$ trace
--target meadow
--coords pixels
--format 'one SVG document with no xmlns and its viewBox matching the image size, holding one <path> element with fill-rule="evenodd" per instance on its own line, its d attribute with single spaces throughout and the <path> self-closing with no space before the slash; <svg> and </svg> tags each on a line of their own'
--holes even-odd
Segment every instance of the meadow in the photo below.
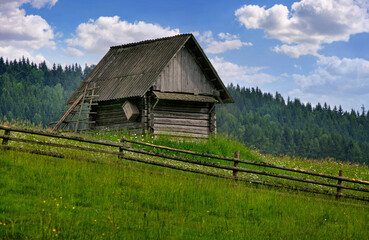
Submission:
<svg viewBox="0 0 369 240">
<path fill-rule="evenodd" d="M 118 161 L 116 156 L 93 156 L 102 160 L 95 163 L 73 159 L 62 159 L 12 151 L 0 150 L 0 239 L 177 239 L 368 239 L 369 219 L 369 206 L 367 202 L 344 199 L 337 200 L 333 197 L 268 187 L 173 170 L 124 160 Z M 168 146 L 228 156 L 233 156 L 234 151 L 239 150 L 241 158 L 272 163 L 332 174 L 336 174 L 341 168 L 346 176 L 365 180 L 369 180 L 368 166 L 338 162 L 331 159 L 313 160 L 283 156 L 279 157 L 264 155 L 253 149 L 248 148 L 234 140 L 224 136 L 214 137 L 207 141 L 180 141 L 167 138 L 158 138 L 154 139 L 149 136 L 129 135 L 124 132 L 109 131 L 85 134 L 91 138 L 118 141 L 122 135 L 131 138 Z"/>
</svg>

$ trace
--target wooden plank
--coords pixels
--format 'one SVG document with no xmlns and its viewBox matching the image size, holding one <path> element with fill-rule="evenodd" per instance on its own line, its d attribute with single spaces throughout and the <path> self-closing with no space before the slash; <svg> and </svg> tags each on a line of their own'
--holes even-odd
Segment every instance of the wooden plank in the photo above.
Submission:
<svg viewBox="0 0 369 240">
<path fill-rule="evenodd" d="M 193 133 L 179 132 L 170 131 L 160 130 L 154 130 L 154 134 L 159 135 L 173 136 L 177 137 L 181 137 L 198 138 L 202 138 L 206 139 L 210 136 L 206 134 Z"/>
<path fill-rule="evenodd" d="M 167 111 L 180 112 L 197 113 L 203 113 L 207 114 L 209 110 L 207 109 L 209 108 L 200 108 L 182 107 L 178 107 L 178 108 L 171 106 L 155 106 L 157 107 L 153 110 L 156 112 L 157 111 Z"/>
<path fill-rule="evenodd" d="M 58 138 L 62 139 L 73 140 L 77 141 L 82 142 L 92 143 L 107 146 L 116 146 L 118 147 L 123 146 L 119 143 L 113 142 L 112 141 L 98 140 L 83 138 L 81 137 L 67 136 L 59 134 L 46 132 L 34 130 L 18 128 L 1 126 L 0 124 L 0 129 L 3 130 L 7 130 L 24 133 L 33 134 L 42 136 Z"/>
<path fill-rule="evenodd" d="M 206 127 L 187 126 L 177 125 L 159 124 L 154 124 L 154 129 L 163 131 L 166 130 L 173 131 L 190 133 L 194 133 L 209 134 L 209 129 Z"/>
<path fill-rule="evenodd" d="M 208 120 L 209 118 L 209 114 L 201 113 L 186 113 L 182 112 L 164 111 L 157 111 L 157 109 L 154 113 L 154 117 L 157 118 L 172 118 L 189 119 Z"/>
<path fill-rule="evenodd" d="M 209 121 L 207 120 L 202 120 L 188 119 L 170 118 L 156 118 L 158 117 L 154 118 L 154 124 L 164 124 L 175 125 L 194 126 L 205 127 L 209 127 Z"/>
<path fill-rule="evenodd" d="M 176 107 L 174 108 L 182 107 L 199 108 L 209 108 L 210 106 L 210 104 L 206 102 L 195 102 L 191 101 L 169 100 L 165 100 L 163 99 L 158 102 L 157 106 Z"/>
<path fill-rule="evenodd" d="M 100 115 L 101 114 L 96 115 L 96 118 L 99 119 L 108 119 L 117 118 L 125 120 L 123 121 L 127 121 L 127 120 L 125 116 L 123 113 L 117 114 L 111 113 L 113 114 L 104 113 L 106 114 Z"/>
<path fill-rule="evenodd" d="M 241 163 L 252 165 L 278 169 L 294 172 L 315 176 L 327 178 L 336 180 L 340 180 L 348 182 L 357 183 L 365 185 L 369 185 L 369 181 L 367 181 L 351 178 L 343 177 L 332 175 L 301 169 L 282 166 L 272 164 L 264 162 L 254 161 L 243 159 L 236 159 L 228 157 L 211 154 L 195 152 L 193 151 L 182 149 L 177 149 L 165 146 L 161 146 L 153 144 L 124 138 L 125 142 L 135 143 L 138 144 L 171 151 L 178 152 L 204 157 L 211 158 L 228 161 L 234 162 L 236 160 Z"/>
<path fill-rule="evenodd" d="M 234 179 L 234 177 L 228 175 L 211 172 L 207 172 L 207 171 L 174 165 L 169 164 L 140 158 L 128 156 L 118 152 L 112 152 L 108 154 L 118 155 L 127 160 L 149 164 L 164 167 L 170 168 L 183 171 L 191 172 L 211 176 L 229 179 Z M 237 181 L 242 181 L 250 183 L 255 183 L 269 186 L 278 187 L 282 187 L 295 190 L 317 193 L 328 195 L 337 196 L 337 194 L 329 191 L 299 187 L 286 184 L 274 183 L 257 180 L 244 178 L 242 177 L 237 177 Z M 22 148 L 13 146 L 6 146 L 0 145 L 0 148 L 32 153 L 37 154 L 50 156 L 62 158 L 81 159 L 88 161 L 99 161 L 93 159 L 78 157 L 74 155 L 70 155 L 52 152 L 40 151 L 42 150 L 26 149 Z M 339 196 L 345 198 L 350 198 L 358 200 L 369 201 L 369 197 L 365 197 L 348 194 L 343 194 Z"/>
<path fill-rule="evenodd" d="M 97 123 L 96 128 L 99 129 L 103 129 L 107 128 L 108 129 L 124 129 L 122 128 L 131 129 L 142 129 L 141 126 L 140 122 L 128 122 L 124 123 L 111 123 L 104 125 L 98 125 Z"/>
<path fill-rule="evenodd" d="M 84 94 L 80 95 L 77 99 L 71 106 L 58 122 L 55 126 L 52 131 L 55 132 L 65 120 L 78 104 L 80 102 L 84 95 L 82 95 Z"/>
<path fill-rule="evenodd" d="M 206 76 L 192 55 L 187 49 L 188 48 L 184 48 L 179 51 L 175 57 L 171 59 L 167 66 L 165 67 L 156 81 L 156 86 L 159 91 L 175 92 L 194 93 L 194 89 L 197 88 L 200 93 L 212 95 L 213 90 L 214 88 L 207 79 Z"/>
<path fill-rule="evenodd" d="M 234 163 L 237 162 L 236 166 L 223 165 L 223 164 L 205 161 L 198 160 L 161 153 L 139 149 L 130 147 L 126 150 L 131 152 L 146 154 L 151 156 L 155 156 L 167 159 L 170 159 L 183 162 L 210 167 L 227 170 L 229 170 L 233 172 L 233 177 L 238 177 L 234 175 L 235 172 L 255 173 L 256 174 L 269 176 L 279 178 L 291 180 L 301 182 L 314 184 L 319 185 L 336 188 L 339 187 L 345 189 L 364 192 L 369 192 L 369 189 L 348 186 L 344 186 L 337 184 L 319 181 L 317 180 L 308 179 L 297 177 L 276 173 L 269 172 L 258 170 L 238 167 L 238 160 L 239 152 L 237 151 L 235 152 Z M 123 137 L 123 142 L 125 142 Z M 339 193 L 336 194 L 339 195 Z"/>
<path fill-rule="evenodd" d="M 99 106 L 98 104 L 97 108 L 99 111 L 106 110 L 119 109 L 120 107 L 120 110 L 124 101 L 121 101 L 117 103 L 106 104 L 108 103 L 99 102 Z"/>
</svg>

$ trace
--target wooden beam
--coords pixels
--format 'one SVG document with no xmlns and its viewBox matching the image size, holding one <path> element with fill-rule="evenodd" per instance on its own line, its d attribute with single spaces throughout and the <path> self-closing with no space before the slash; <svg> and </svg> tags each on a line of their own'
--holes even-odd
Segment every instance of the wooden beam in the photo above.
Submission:
<svg viewBox="0 0 369 240">
<path fill-rule="evenodd" d="M 84 95 L 82 93 L 77 99 L 71 106 L 68 110 L 58 122 L 52 130 L 53 132 L 57 131 L 57 130 L 60 126 L 65 120 L 78 104 L 81 100 Z"/>
</svg>

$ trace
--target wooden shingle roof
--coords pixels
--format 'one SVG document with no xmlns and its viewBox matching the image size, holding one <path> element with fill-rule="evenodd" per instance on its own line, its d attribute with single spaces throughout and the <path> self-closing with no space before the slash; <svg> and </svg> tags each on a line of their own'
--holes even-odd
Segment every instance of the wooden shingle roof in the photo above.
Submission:
<svg viewBox="0 0 369 240">
<path fill-rule="evenodd" d="M 93 101 L 103 101 L 133 97 L 141 97 L 148 91 L 164 68 L 173 57 L 185 46 L 189 48 L 196 57 L 198 64 L 202 67 L 204 72 L 220 92 L 220 97 L 223 102 L 234 102 L 208 59 L 192 34 L 182 34 L 176 36 L 151 40 L 111 47 L 108 52 L 87 77 L 83 81 L 79 87 L 67 101 L 67 105 L 72 104 L 83 92 L 87 83 L 90 88 L 95 83 L 98 88 L 94 91 L 97 96 Z"/>
</svg>

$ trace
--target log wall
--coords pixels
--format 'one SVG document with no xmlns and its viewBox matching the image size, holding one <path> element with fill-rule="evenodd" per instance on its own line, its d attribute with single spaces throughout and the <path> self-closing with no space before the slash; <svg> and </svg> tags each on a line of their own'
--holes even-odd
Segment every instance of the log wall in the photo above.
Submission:
<svg viewBox="0 0 369 240">
<path fill-rule="evenodd" d="M 123 110 L 122 106 L 126 99 L 123 100 L 104 102 L 100 102 L 96 107 L 95 105 L 95 110 L 98 114 L 90 116 L 96 123 L 91 125 L 90 124 L 90 128 L 99 130 L 108 128 L 111 129 L 116 129 L 125 128 L 132 131 L 142 131 L 143 127 L 142 120 L 139 116 L 135 121 L 128 121 Z M 133 100 L 129 100 L 136 105 L 141 112 L 143 109 L 143 102 L 139 100 Z"/>
<path fill-rule="evenodd" d="M 183 137 L 193 137 L 208 138 L 210 133 L 216 132 L 214 103 L 189 102 L 174 100 L 158 100 L 148 93 L 142 99 L 128 100 L 136 105 L 140 112 L 140 116 L 134 121 L 128 121 L 122 108 L 122 106 L 126 99 L 106 102 L 99 102 L 98 106 L 93 106 L 93 111 L 98 113 L 95 115 L 91 115 L 90 120 L 95 122 L 95 124 L 91 124 L 89 128 L 98 130 L 107 129 L 120 129 L 124 128 L 132 132 L 149 132 L 149 133 Z"/>
<path fill-rule="evenodd" d="M 176 101 L 170 101 L 160 100 L 152 111 L 153 123 L 153 130 L 154 134 L 161 134 L 174 136 L 189 137 L 201 137 L 208 138 L 210 131 L 210 120 L 211 114 L 208 113 L 213 104 L 205 103 L 186 102 Z"/>
</svg>

